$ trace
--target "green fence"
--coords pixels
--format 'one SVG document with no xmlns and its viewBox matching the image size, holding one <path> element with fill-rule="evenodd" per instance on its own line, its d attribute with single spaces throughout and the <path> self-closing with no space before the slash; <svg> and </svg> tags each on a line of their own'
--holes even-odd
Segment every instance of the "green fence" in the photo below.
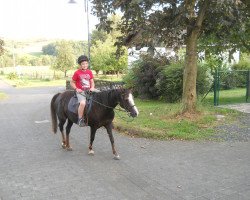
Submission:
<svg viewBox="0 0 250 200">
<path fill-rule="evenodd" d="M 224 90 L 228 90 L 236 88 L 243 88 L 247 89 L 245 91 L 244 97 L 245 95 L 244 101 L 246 102 L 250 102 L 250 70 L 241 70 L 223 71 L 219 71 L 217 69 L 214 75 L 214 86 L 213 84 L 214 90 L 214 105 L 217 106 L 220 104 L 220 91 Z"/>
</svg>

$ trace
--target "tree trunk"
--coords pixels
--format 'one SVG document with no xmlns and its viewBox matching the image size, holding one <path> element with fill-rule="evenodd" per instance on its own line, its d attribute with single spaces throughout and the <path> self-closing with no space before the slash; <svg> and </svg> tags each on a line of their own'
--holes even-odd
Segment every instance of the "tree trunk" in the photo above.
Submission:
<svg viewBox="0 0 250 200">
<path fill-rule="evenodd" d="M 182 97 L 183 107 L 183 113 L 194 113 L 196 110 L 196 88 L 197 68 L 197 47 L 198 33 L 195 31 L 191 32 L 191 33 L 187 39 L 186 48 L 185 66 L 184 70 L 183 79 L 183 93 Z"/>
<path fill-rule="evenodd" d="M 183 109 L 183 113 L 195 113 L 196 111 L 196 89 L 197 67 L 197 44 L 202 24 L 209 2 L 209 0 L 205 0 L 202 5 L 197 17 L 196 18 L 195 9 L 195 0 L 186 1 L 187 16 L 189 20 L 189 24 L 187 27 L 186 53 L 185 60 L 185 65 L 183 77 L 183 93 L 182 97 Z"/>
</svg>

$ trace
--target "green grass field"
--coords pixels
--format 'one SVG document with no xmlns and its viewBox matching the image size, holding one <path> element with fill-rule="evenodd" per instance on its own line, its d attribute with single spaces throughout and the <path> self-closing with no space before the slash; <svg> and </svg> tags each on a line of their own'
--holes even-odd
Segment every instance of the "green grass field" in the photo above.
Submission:
<svg viewBox="0 0 250 200">
<path fill-rule="evenodd" d="M 246 89 L 244 88 L 238 88 L 234 89 L 226 90 L 219 91 L 219 105 L 233 104 L 238 103 L 245 103 L 246 101 Z M 207 95 L 207 96 L 204 100 L 204 102 L 206 102 L 210 104 L 213 104 L 214 100 L 214 96 L 213 92 L 212 92 Z"/>
</svg>

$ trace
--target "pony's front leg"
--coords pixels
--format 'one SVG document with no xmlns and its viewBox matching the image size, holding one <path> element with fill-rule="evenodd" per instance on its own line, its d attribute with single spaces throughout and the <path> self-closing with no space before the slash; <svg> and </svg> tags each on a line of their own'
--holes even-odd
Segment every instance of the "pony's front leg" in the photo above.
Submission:
<svg viewBox="0 0 250 200">
<path fill-rule="evenodd" d="M 119 160 L 120 158 L 120 157 L 115 148 L 114 142 L 114 138 L 112 132 L 112 125 L 110 122 L 110 124 L 105 126 L 106 129 L 109 136 L 112 148 L 112 150 L 114 157 L 115 160 Z"/>
<path fill-rule="evenodd" d="M 73 124 L 73 122 L 68 119 L 68 122 L 66 128 L 66 148 L 68 151 L 72 151 L 72 147 L 70 146 L 69 139 L 69 135 L 71 128 Z"/>
<path fill-rule="evenodd" d="M 91 127 L 91 134 L 90 139 L 89 150 L 88 155 L 94 155 L 93 144 L 93 142 L 95 138 L 96 131 L 97 129 L 93 127 Z"/>
</svg>

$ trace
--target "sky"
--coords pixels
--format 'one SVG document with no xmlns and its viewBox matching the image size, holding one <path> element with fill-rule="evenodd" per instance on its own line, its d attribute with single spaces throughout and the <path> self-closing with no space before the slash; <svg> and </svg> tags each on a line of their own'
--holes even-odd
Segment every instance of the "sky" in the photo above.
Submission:
<svg viewBox="0 0 250 200">
<path fill-rule="evenodd" d="M 88 31 L 87 26 L 87 16 L 84 5 L 84 0 L 74 0 L 78 3 L 72 4 L 68 4 L 69 0 L 0 0 L 0 38 L 7 39 L 33 39 L 37 38 L 60 39 L 87 40 Z M 98 23 L 98 19 L 90 13 L 89 15 L 89 26 L 90 32 L 94 29 L 96 24 Z"/>
</svg>

